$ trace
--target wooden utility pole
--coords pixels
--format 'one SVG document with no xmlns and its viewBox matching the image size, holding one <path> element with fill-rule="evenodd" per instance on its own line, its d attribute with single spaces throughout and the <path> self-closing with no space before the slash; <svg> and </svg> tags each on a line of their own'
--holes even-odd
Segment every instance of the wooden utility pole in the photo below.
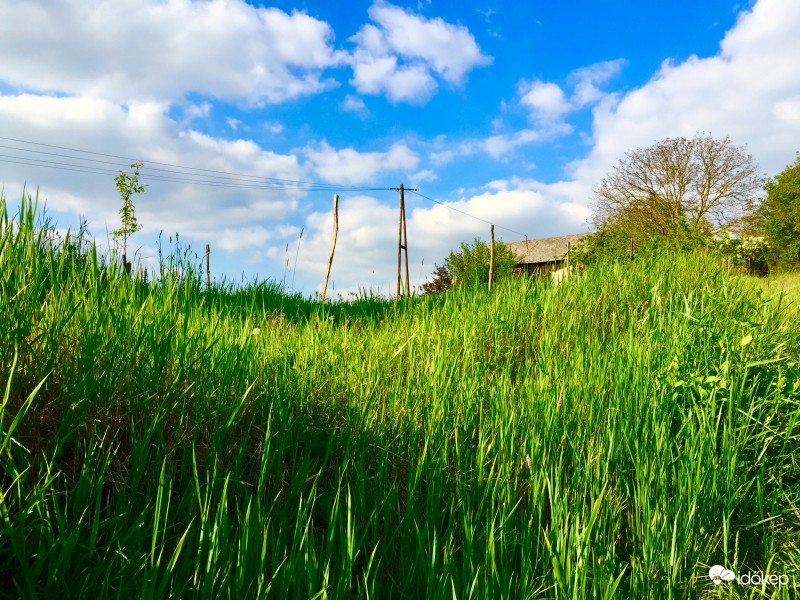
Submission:
<svg viewBox="0 0 800 600">
<path fill-rule="evenodd" d="M 205 252 L 206 263 L 207 288 L 208 291 L 211 287 L 210 266 L 210 245 L 206 244 Z"/>
<path fill-rule="evenodd" d="M 492 223 L 490 230 L 490 256 L 488 288 L 488 291 L 491 292 L 493 279 L 494 265 L 494 226 Z"/>
<path fill-rule="evenodd" d="M 333 259 L 338 232 L 338 204 L 339 196 L 334 194 L 333 209 L 333 230 L 332 241 L 329 254 L 327 269 L 321 294 L 321 302 L 325 301 L 327 287 Z"/>
<path fill-rule="evenodd" d="M 410 282 L 408 262 L 408 249 L 407 232 L 405 211 L 404 194 L 404 190 L 416 191 L 416 188 L 407 188 L 401 183 L 399 188 L 390 188 L 394 190 L 399 190 L 400 198 L 399 232 L 398 255 L 397 284 L 397 297 L 399 300 L 402 296 L 402 261 L 403 250 L 405 253 L 406 295 L 410 295 Z"/>
</svg>

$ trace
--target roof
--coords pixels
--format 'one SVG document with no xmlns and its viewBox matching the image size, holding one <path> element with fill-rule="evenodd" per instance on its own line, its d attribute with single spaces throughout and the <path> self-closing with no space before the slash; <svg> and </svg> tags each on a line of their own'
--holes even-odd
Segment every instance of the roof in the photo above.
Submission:
<svg viewBox="0 0 800 600">
<path fill-rule="evenodd" d="M 571 246 L 579 244 L 583 238 L 587 237 L 590 233 L 589 233 L 534 239 L 525 241 L 513 242 L 505 244 L 516 254 L 518 260 L 518 264 L 537 264 L 554 262 L 562 259 L 566 254 Z"/>
</svg>

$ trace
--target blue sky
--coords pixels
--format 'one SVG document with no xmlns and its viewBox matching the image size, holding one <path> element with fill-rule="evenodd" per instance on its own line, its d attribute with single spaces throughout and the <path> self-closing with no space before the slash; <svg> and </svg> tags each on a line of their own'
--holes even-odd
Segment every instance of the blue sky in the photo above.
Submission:
<svg viewBox="0 0 800 600">
<path fill-rule="evenodd" d="M 308 295 L 321 286 L 330 240 L 332 193 L 340 193 L 340 228 L 332 279 L 337 293 L 367 288 L 390 292 L 396 266 L 397 193 L 387 189 L 403 183 L 440 203 L 409 193 L 407 202 L 412 283 L 418 286 L 460 241 L 488 235 L 488 222 L 496 224 L 498 238 L 508 241 L 587 231 L 593 188 L 625 152 L 667 137 L 707 132 L 746 147 L 765 174 L 774 174 L 792 161 L 800 146 L 800 4 L 796 0 L 632 2 L 615 1 L 547 2 L 450 1 L 252 2 L 225 0 L 0 1 L 0 146 L 0 181 L 9 200 L 19 198 L 23 185 L 36 188 L 60 227 L 74 226 L 83 216 L 101 245 L 120 223 L 113 173 L 132 157 L 143 161 L 147 192 L 137 199 L 137 215 L 145 228 L 132 239 L 140 262 L 154 265 L 158 235 L 178 233 L 198 250 L 211 243 L 213 275 L 218 279 L 265 278 L 290 281 Z M 208 186 L 210 171 L 230 174 Z M 305 182 L 301 185 L 275 184 L 275 180 Z"/>
</svg>

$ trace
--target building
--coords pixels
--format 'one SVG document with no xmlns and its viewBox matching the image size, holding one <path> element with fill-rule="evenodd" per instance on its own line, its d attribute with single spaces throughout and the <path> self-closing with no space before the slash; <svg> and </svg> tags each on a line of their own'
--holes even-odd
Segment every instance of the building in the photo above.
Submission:
<svg viewBox="0 0 800 600">
<path fill-rule="evenodd" d="M 553 271 L 562 267 L 571 249 L 575 247 L 582 246 L 584 238 L 592 234 L 585 233 L 520 241 L 505 244 L 517 255 L 516 272 L 536 273 L 540 274 Z"/>
</svg>

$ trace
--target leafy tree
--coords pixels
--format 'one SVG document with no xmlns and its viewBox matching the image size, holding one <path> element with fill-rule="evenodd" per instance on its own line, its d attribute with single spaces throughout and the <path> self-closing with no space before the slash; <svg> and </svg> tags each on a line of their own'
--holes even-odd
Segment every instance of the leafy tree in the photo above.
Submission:
<svg viewBox="0 0 800 600">
<path fill-rule="evenodd" d="M 433 274 L 433 279 L 429 282 L 423 283 L 421 287 L 424 294 L 439 294 L 447 291 L 453 286 L 453 274 L 449 271 L 445 265 L 440 265 L 436 264 Z"/>
<path fill-rule="evenodd" d="M 572 261 L 585 264 L 589 264 L 604 260 L 615 260 L 631 258 L 632 254 L 632 241 L 621 228 L 611 226 L 604 222 L 597 231 L 584 238 L 585 242 L 572 248 L 570 255 Z"/>
<path fill-rule="evenodd" d="M 460 251 L 450 253 L 445 260 L 445 266 L 452 275 L 456 286 L 467 287 L 488 284 L 490 265 L 490 250 L 489 245 L 475 237 L 471 245 L 464 242 L 460 243 Z M 517 263 L 517 257 L 509 247 L 501 242 L 494 242 L 494 280 L 499 280 L 512 272 Z"/>
<path fill-rule="evenodd" d="M 713 225 L 724 226 L 753 210 L 753 200 L 760 186 L 756 165 L 743 148 L 735 146 L 728 137 L 720 140 L 707 135 L 699 134 L 692 138 L 667 138 L 647 148 L 637 148 L 627 153 L 595 189 L 596 203 L 592 220 L 596 226 L 621 230 L 637 247 L 653 236 L 685 238 L 710 237 Z"/>
<path fill-rule="evenodd" d="M 129 264 L 127 260 L 127 241 L 128 237 L 137 231 L 141 230 L 142 226 L 138 221 L 135 215 L 135 208 L 131 196 L 134 194 L 142 194 L 145 190 L 145 186 L 139 183 L 139 169 L 144 166 L 140 160 L 130 165 L 134 173 L 130 175 L 124 171 L 120 171 L 119 175 L 115 179 L 116 186 L 121 195 L 122 205 L 119 212 L 123 226 L 113 232 L 114 237 L 121 237 L 123 242 L 123 263 L 126 269 L 129 269 Z"/>
<path fill-rule="evenodd" d="M 445 260 L 444 265 L 437 265 L 431 281 L 421 286 L 424 293 L 441 293 L 453 287 L 473 287 L 487 284 L 489 276 L 490 248 L 488 244 L 476 237 L 471 244 L 461 242 L 459 251 L 452 251 Z M 504 243 L 496 241 L 494 245 L 494 271 L 493 275 L 495 282 L 511 274 L 517 263 L 517 258 L 513 251 Z"/>
<path fill-rule="evenodd" d="M 764 187 L 767 193 L 766 197 L 763 201 L 759 210 L 765 232 L 771 244 L 781 259 L 795 264 L 800 262 L 800 153 L 794 164 L 789 166 L 777 176 L 766 181 Z"/>
</svg>

